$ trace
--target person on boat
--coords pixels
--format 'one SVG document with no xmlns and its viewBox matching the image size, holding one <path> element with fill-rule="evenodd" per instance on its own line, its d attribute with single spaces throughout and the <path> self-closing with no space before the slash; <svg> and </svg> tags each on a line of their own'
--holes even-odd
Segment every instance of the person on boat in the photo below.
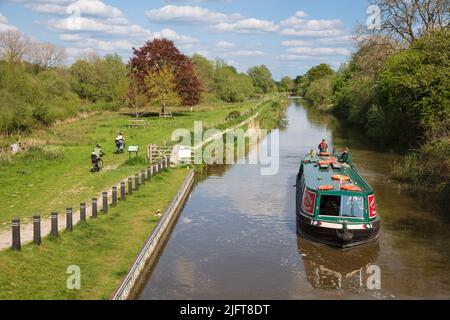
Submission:
<svg viewBox="0 0 450 320">
<path fill-rule="evenodd" d="M 325 139 L 324 138 L 320 144 L 319 144 L 318 148 L 321 154 L 322 153 L 327 153 L 328 151 L 328 145 Z"/>
<path fill-rule="evenodd" d="M 350 157 L 349 148 L 346 147 L 344 150 L 344 152 L 339 156 L 338 161 L 342 163 L 350 163 Z"/>
</svg>

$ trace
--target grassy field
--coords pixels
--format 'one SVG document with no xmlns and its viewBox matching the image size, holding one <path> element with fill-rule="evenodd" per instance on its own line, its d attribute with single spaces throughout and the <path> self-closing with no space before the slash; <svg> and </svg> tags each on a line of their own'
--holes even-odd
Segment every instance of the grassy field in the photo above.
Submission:
<svg viewBox="0 0 450 320">
<path fill-rule="evenodd" d="M 189 171 L 185 169 L 171 169 L 153 178 L 152 182 L 147 184 L 116 208 L 111 208 L 108 215 L 101 214 L 98 219 L 90 219 L 85 223 L 76 226 L 73 233 L 62 232 L 60 239 L 55 240 L 48 237 L 44 240 L 42 246 L 27 245 L 23 247 L 21 252 L 6 250 L 0 252 L 0 300 L 7 299 L 108 299 L 120 281 L 127 273 L 141 247 L 150 234 L 159 219 L 155 214 L 159 210 L 164 210 L 177 192 Z M 70 265 L 75 265 L 81 268 L 81 290 L 67 290 L 66 281 L 70 275 L 65 272 Z"/>
<path fill-rule="evenodd" d="M 172 131 L 178 128 L 193 129 L 193 120 L 200 120 L 207 126 L 222 122 L 231 111 L 243 112 L 256 106 L 259 102 L 254 101 L 239 104 L 207 106 L 201 106 L 192 112 L 186 109 L 176 114 L 174 119 L 144 118 L 150 122 L 150 129 L 128 129 L 128 120 L 132 119 L 130 115 L 108 112 L 102 112 L 54 126 L 52 128 L 35 132 L 24 140 L 37 142 L 38 146 L 29 152 L 15 156 L 11 161 L 0 160 L 0 200 L 2 204 L 0 208 L 0 230 L 9 227 L 11 219 L 16 217 L 21 218 L 23 222 L 29 221 L 33 214 L 49 215 L 52 210 L 61 212 L 67 207 L 78 207 L 80 202 L 88 201 L 94 195 L 106 190 L 128 176 L 145 167 L 146 146 L 151 143 L 158 144 L 169 142 Z M 141 151 L 139 158 L 128 160 L 128 154 L 115 155 L 114 138 L 120 130 L 124 132 L 127 145 L 140 145 Z M 90 154 L 97 143 L 101 144 L 106 154 L 104 158 L 104 171 L 94 174 L 90 173 Z"/>
</svg>

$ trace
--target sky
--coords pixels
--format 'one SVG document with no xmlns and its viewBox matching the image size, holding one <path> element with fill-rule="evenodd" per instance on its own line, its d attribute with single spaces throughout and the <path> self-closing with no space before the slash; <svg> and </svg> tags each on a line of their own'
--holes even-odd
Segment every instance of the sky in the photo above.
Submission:
<svg viewBox="0 0 450 320">
<path fill-rule="evenodd" d="M 246 72 L 251 66 L 264 64 L 268 66 L 277 81 L 284 76 L 295 77 L 306 72 L 309 68 L 320 63 L 327 63 L 336 69 L 349 58 L 355 47 L 350 38 L 357 25 L 367 21 L 368 0 L 162 0 L 151 0 L 145 1 L 125 0 L 0 0 L 0 32 L 10 29 L 17 29 L 39 42 L 49 42 L 66 48 L 68 55 L 66 63 L 70 64 L 79 56 L 92 51 L 101 55 L 113 53 L 119 54 L 126 62 L 131 55 L 133 47 L 140 47 L 147 41 L 159 37 L 164 37 L 174 41 L 180 51 L 188 55 L 199 53 L 210 59 L 222 58 L 242 72 Z"/>
</svg>

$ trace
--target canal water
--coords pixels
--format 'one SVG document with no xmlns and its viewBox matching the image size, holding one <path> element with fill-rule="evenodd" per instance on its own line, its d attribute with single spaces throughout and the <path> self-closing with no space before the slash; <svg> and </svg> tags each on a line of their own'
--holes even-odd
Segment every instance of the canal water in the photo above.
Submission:
<svg viewBox="0 0 450 320">
<path fill-rule="evenodd" d="M 390 167 L 399 156 L 376 149 L 357 132 L 346 130 L 334 117 L 321 114 L 304 105 L 301 100 L 291 100 L 287 112 L 288 127 L 280 131 L 280 171 L 274 176 L 261 176 L 259 165 L 239 165 L 208 169 L 204 177 L 200 177 L 179 219 L 155 268 L 147 275 L 148 281 L 140 294 L 139 299 L 353 299 L 450 298 L 450 221 L 448 212 L 439 212 L 421 196 L 411 194 L 400 185 L 389 178 Z M 351 148 L 353 159 L 362 175 L 376 191 L 379 212 L 382 219 L 382 229 L 378 243 L 346 251 L 342 251 L 313 243 L 298 236 L 296 232 L 295 199 L 295 179 L 302 156 L 318 145 L 324 137 L 340 150 L 346 146 Z M 380 272 L 380 290 L 373 286 L 378 267 Z"/>
</svg>

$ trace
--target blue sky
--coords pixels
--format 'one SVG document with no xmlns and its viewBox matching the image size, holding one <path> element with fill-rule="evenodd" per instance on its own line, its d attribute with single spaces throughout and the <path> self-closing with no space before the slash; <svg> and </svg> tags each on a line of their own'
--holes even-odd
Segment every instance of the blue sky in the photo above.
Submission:
<svg viewBox="0 0 450 320">
<path fill-rule="evenodd" d="M 93 51 L 99 54 L 117 53 L 126 60 L 130 57 L 132 47 L 139 47 L 147 41 L 156 37 L 165 37 L 173 40 L 181 51 L 188 55 L 199 53 L 211 59 L 222 58 L 243 72 L 253 65 L 266 64 L 271 70 L 277 80 L 286 75 L 293 77 L 303 73 L 313 66 L 322 62 L 329 63 L 335 68 L 347 60 L 354 47 L 351 41 L 351 35 L 358 23 L 366 21 L 367 0 L 345 0 L 341 1 L 321 0 L 156 0 L 145 1 L 126 0 L 0 0 L 0 32 L 9 29 L 17 29 L 30 36 L 34 41 L 49 42 L 66 47 L 68 55 L 67 63 L 71 63 L 77 56 Z"/>
</svg>

